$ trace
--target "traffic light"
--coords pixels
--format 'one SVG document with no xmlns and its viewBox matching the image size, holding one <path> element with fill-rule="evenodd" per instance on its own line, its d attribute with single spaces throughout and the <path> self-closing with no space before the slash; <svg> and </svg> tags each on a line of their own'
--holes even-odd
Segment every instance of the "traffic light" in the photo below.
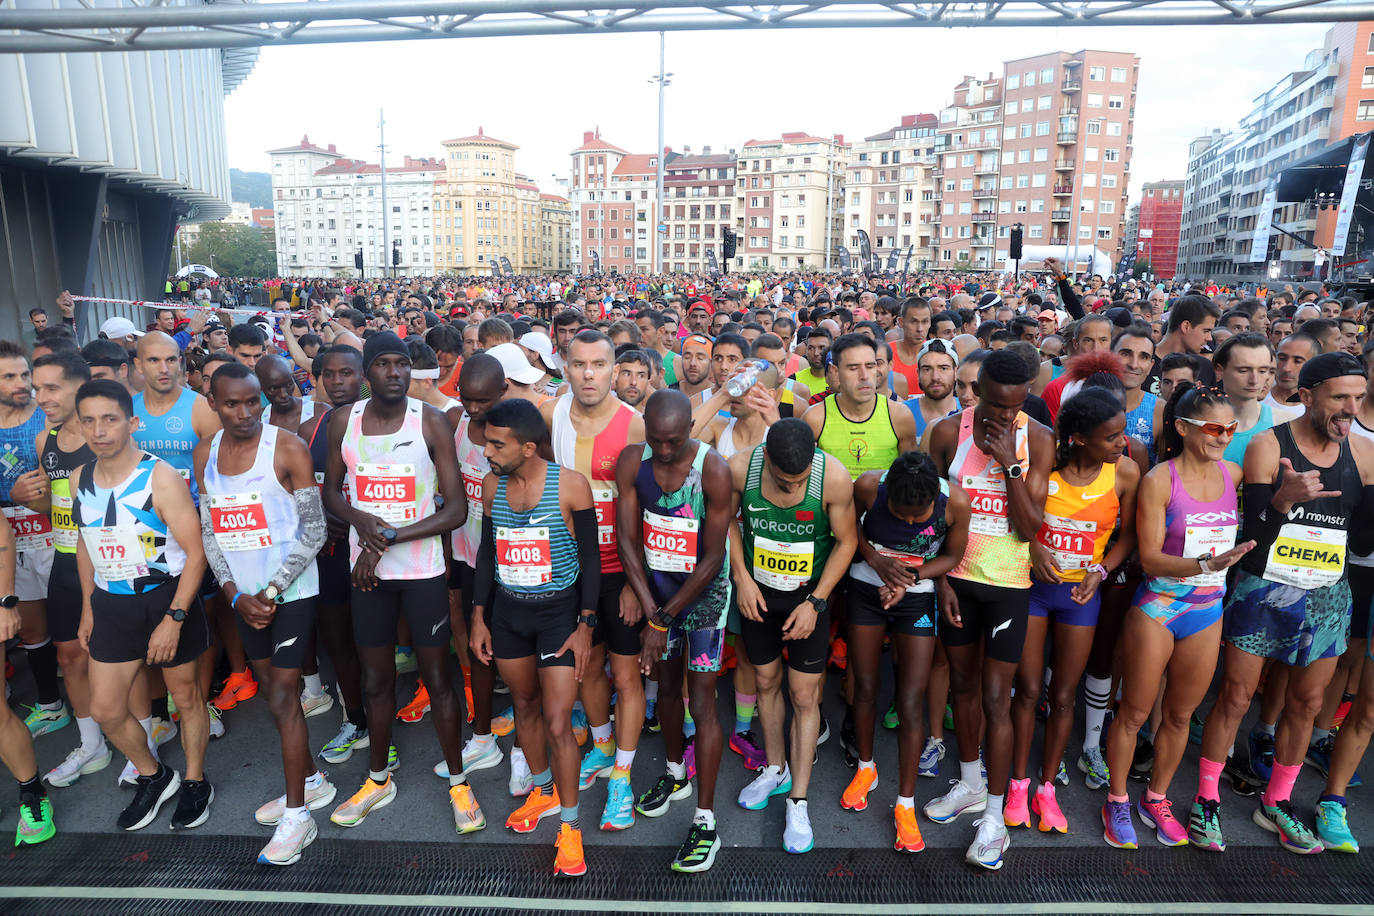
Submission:
<svg viewBox="0 0 1374 916">
<path fill-rule="evenodd" d="M 1023 255 L 1023 231 L 1020 223 L 1017 223 L 1010 231 L 1010 245 L 1009 256 L 1011 260 L 1019 261 Z"/>
<path fill-rule="evenodd" d="M 364 258 L 362 249 L 360 248 L 355 252 L 354 259 L 355 269 L 362 271 L 364 266 Z"/>
<path fill-rule="evenodd" d="M 722 251 L 723 260 L 727 261 L 735 257 L 736 252 L 736 236 L 734 231 L 729 228 L 724 228 L 723 233 Z"/>
<path fill-rule="evenodd" d="M 398 266 L 401 264 L 401 252 L 399 246 L 393 248 L 392 255 L 392 266 Z"/>
</svg>

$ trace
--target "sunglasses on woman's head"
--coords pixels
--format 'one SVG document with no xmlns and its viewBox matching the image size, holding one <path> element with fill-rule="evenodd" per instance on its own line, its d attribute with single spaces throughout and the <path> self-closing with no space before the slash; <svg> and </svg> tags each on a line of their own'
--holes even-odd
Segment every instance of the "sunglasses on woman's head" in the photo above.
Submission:
<svg viewBox="0 0 1374 916">
<path fill-rule="evenodd" d="M 1178 417 L 1183 421 L 1199 428 L 1209 437 L 1216 438 L 1224 434 L 1234 435 L 1238 428 L 1238 421 L 1234 420 L 1226 424 L 1204 421 L 1183 417 Z"/>
</svg>

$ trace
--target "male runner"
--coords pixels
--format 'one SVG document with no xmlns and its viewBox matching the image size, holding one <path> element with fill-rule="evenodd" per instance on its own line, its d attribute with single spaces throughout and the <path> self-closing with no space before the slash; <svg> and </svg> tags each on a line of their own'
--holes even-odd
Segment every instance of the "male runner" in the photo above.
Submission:
<svg viewBox="0 0 1374 916">
<path fill-rule="evenodd" d="M 950 822 L 966 811 L 985 812 L 975 823 L 979 830 L 965 858 L 972 864 L 999 870 L 1009 841 L 1003 818 L 1003 804 L 1010 773 L 1013 737 L 1010 709 L 1011 690 L 1027 627 L 1030 561 L 1028 541 L 1040 530 L 1054 454 L 1053 433 L 1026 415 L 1022 409 L 1035 373 L 1013 352 L 994 351 L 982 363 L 976 380 L 977 405 L 938 422 L 929 435 L 930 454 L 942 474 L 969 493 L 973 509 L 964 560 L 937 586 L 944 623 L 939 634 L 949 660 L 955 727 L 959 745 L 961 777 L 946 795 L 926 803 L 925 815 L 938 823 Z M 979 755 L 979 734 L 985 728 L 987 779 L 982 776 Z"/>
<path fill-rule="evenodd" d="M 922 394 L 919 384 L 919 355 L 930 333 L 933 313 L 932 303 L 918 296 L 911 296 L 903 302 L 900 315 L 902 338 L 892 342 L 893 349 L 892 370 L 907 379 L 910 395 Z M 812 386 L 813 391 L 824 390 L 823 384 L 820 388 Z M 889 461 L 884 467 L 891 466 Z"/>
<path fill-rule="evenodd" d="M 1263 402 L 1274 411 L 1276 422 L 1282 422 L 1300 415 L 1304 409 L 1298 389 L 1298 380 L 1302 366 L 1322 352 L 1321 344 L 1316 338 L 1303 332 L 1293 332 L 1276 346 L 1275 371 L 1273 385 Z"/>
<path fill-rule="evenodd" d="M 614 389 L 617 398 L 638 412 L 642 412 L 644 403 L 654 389 L 653 385 L 654 369 L 650 362 L 651 357 L 646 356 L 642 350 L 629 350 L 616 359 Z"/>
<path fill-rule="evenodd" d="M 910 411 L 900 407 L 893 409 L 893 401 L 879 395 L 877 344 L 864 334 L 846 334 L 837 339 L 832 346 L 828 357 L 836 372 L 837 388 L 835 395 L 809 407 L 802 417 L 811 428 L 821 449 L 838 458 L 854 478 L 866 471 L 889 468 L 898 455 L 916 448 L 915 421 Z"/>
<path fill-rule="evenodd" d="M 829 599 L 846 574 L 858 542 L 852 479 L 841 463 L 818 449 L 811 428 L 799 418 L 780 420 L 768 430 L 766 442 L 734 456 L 729 462 L 743 537 L 731 541 L 731 563 L 742 618 L 741 631 L 756 678 L 759 713 L 769 765 L 738 795 L 741 807 L 760 811 L 774 795 L 788 793 L 783 848 L 795 854 L 809 851 L 815 845 L 807 808 L 807 793 L 821 720 L 820 704 L 830 633 Z M 794 713 L 790 747 L 784 752 L 783 650 L 787 653 L 787 683 Z"/>
<path fill-rule="evenodd" d="M 554 874 L 581 877 L 586 871 L 579 818 L 578 748 L 571 727 L 572 703 L 588 663 L 600 587 L 597 551 L 598 533 L 593 493 L 583 475 L 540 458 L 537 451 L 546 445 L 548 429 L 536 407 L 513 398 L 496 405 L 487 413 L 485 454 L 491 467 L 483 482 L 483 528 L 477 563 L 471 645 L 479 660 L 490 665 L 494 657 L 502 677 L 511 689 L 518 741 L 532 765 L 534 786 L 525 802 L 507 818 L 506 825 L 517 832 L 530 833 L 546 815 L 561 813 Z M 584 330 L 569 347 L 568 373 L 577 387 L 585 370 L 579 340 Z"/>
<path fill-rule="evenodd" d="M 1145 445 L 1148 456 L 1152 461 L 1155 455 L 1154 438 L 1162 422 L 1164 402 L 1154 394 L 1144 390 L 1143 386 L 1153 368 L 1155 345 L 1147 327 L 1131 326 L 1120 332 L 1112 343 L 1112 351 L 1121 358 L 1123 367 L 1122 383 L 1125 390 L 1126 435 L 1133 437 Z"/>
<path fill-rule="evenodd" d="M 1270 383 L 1275 357 L 1273 345 L 1260 333 L 1246 332 L 1231 338 L 1218 347 L 1213 359 L 1213 365 L 1225 394 L 1233 409 L 1238 426 L 1224 454 L 1225 459 L 1242 465 L 1247 446 L 1254 437 L 1273 427 L 1276 419 L 1273 407 L 1261 400 Z"/>
<path fill-rule="evenodd" d="M 186 774 L 171 822 L 173 829 L 188 829 L 205 823 L 215 794 L 203 771 L 209 735 L 209 713 L 197 674 L 197 660 L 209 647 L 209 629 L 199 597 L 205 562 L 195 504 L 174 468 L 138 447 L 132 436 L 139 423 L 126 388 L 110 379 L 84 382 L 76 394 L 77 415 L 86 441 L 97 460 L 71 471 L 72 511 L 80 532 L 76 555 L 84 603 L 77 636 L 90 657 L 91 713 L 109 739 L 137 769 L 135 796 L 116 821 L 122 830 L 143 829 L 156 818 L 162 804 L 178 793 L 178 773 L 158 760 L 149 746 L 149 733 L 131 713 L 130 689 L 146 664 L 160 668 L 162 678 L 179 709 L 181 739 L 186 758 Z"/>
<path fill-rule="evenodd" d="M 692 334 L 682 340 L 681 354 L 676 362 L 678 378 L 677 389 L 690 398 L 694 407 L 700 404 L 712 394 L 711 378 L 712 372 L 713 343 L 709 338 L 701 334 Z"/>
<path fill-rule="evenodd" d="M 715 786 L 722 753 L 722 734 L 715 706 L 717 678 L 723 654 L 725 621 L 731 590 L 726 561 L 732 497 L 730 471 L 724 460 L 708 446 L 690 438 L 691 403 L 681 392 L 659 391 L 649 398 L 644 417 L 646 445 L 623 449 L 617 463 L 618 506 L 617 513 L 621 564 L 649 624 L 642 634 L 641 669 L 648 676 L 658 662 L 660 691 L 657 710 L 662 727 L 668 770 L 635 804 L 639 813 L 652 817 L 666 813 L 670 803 L 691 794 L 685 758 L 681 688 L 685 667 L 690 709 L 696 724 L 695 761 L 698 772 L 698 803 L 689 832 L 671 867 L 686 873 L 709 870 L 720 847 L 713 810 Z"/>
<path fill-rule="evenodd" d="M 924 441 L 926 432 L 939 420 L 953 413 L 959 407 L 955 395 L 955 383 L 959 362 L 957 353 L 952 345 L 942 340 L 928 341 L 917 356 L 918 376 L 922 393 L 904 401 L 914 417 L 918 449 Z"/>
<path fill-rule="evenodd" d="M 590 484 L 595 507 L 600 558 L 599 596 L 596 605 L 597 629 L 591 656 L 580 690 L 593 743 L 579 769 L 579 786 L 589 789 L 598 776 L 611 776 L 601 828 L 620 831 L 634 824 L 630 773 L 644 716 L 645 699 L 638 664 L 644 613 L 632 590 L 626 589 L 617 540 L 617 459 L 628 444 L 644 441 L 644 418 L 610 393 L 616 358 L 610 340 L 602 332 L 586 328 L 574 336 L 568 347 L 566 376 L 572 390 L 540 408 L 551 435 L 551 450 L 557 464 L 580 473 Z M 611 684 L 604 672 L 608 652 L 617 699 L 616 730 L 613 738 L 610 717 Z"/>
<path fill-rule="evenodd" d="M 294 433 L 315 414 L 316 401 L 295 397 L 296 386 L 290 363 L 283 356 L 267 355 L 258 360 L 254 370 L 260 385 L 262 394 L 268 402 L 263 412 L 261 421 Z"/>
<path fill-rule="evenodd" d="M 816 394 L 827 390 L 826 375 L 826 358 L 833 339 L 831 333 L 824 328 L 814 327 L 805 340 L 805 355 L 807 367 L 796 372 L 793 376 L 796 380 L 804 385 L 811 394 Z"/>
</svg>

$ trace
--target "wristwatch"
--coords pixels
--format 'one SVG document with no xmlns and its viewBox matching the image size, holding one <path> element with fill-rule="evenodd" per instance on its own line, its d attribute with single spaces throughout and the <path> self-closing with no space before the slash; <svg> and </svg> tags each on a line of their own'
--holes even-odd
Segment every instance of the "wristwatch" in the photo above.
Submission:
<svg viewBox="0 0 1374 916">
<path fill-rule="evenodd" d="M 1023 473 L 1023 467 L 1018 463 L 1010 466 L 1005 469 L 1005 474 L 1008 479 L 1018 479 L 1022 477 Z"/>
<path fill-rule="evenodd" d="M 1200 574 L 1205 574 L 1212 571 L 1209 566 L 1209 561 L 1213 556 L 1207 553 L 1196 558 L 1199 565 L 1199 570 Z"/>
<path fill-rule="evenodd" d="M 809 594 L 805 600 L 812 604 L 817 614 L 823 614 L 827 612 L 828 608 L 828 601 L 813 594 Z"/>
<path fill-rule="evenodd" d="M 1101 579 L 1104 580 L 1108 577 L 1108 570 L 1102 564 L 1098 563 L 1086 568 L 1085 572 L 1088 573 L 1094 572 L 1098 573 Z"/>
<path fill-rule="evenodd" d="M 670 628 L 676 623 L 676 619 L 672 616 L 665 613 L 662 607 L 658 607 L 654 612 L 652 616 L 653 620 L 661 627 L 666 628 Z"/>
<path fill-rule="evenodd" d="M 16 594 L 9 594 L 0 599 L 0 608 L 11 609 L 17 607 L 19 600 Z"/>
<path fill-rule="evenodd" d="M 267 599 L 274 602 L 281 602 L 281 591 L 274 584 L 270 584 L 264 589 L 264 594 Z"/>
<path fill-rule="evenodd" d="M 166 616 L 179 623 L 184 621 L 187 616 L 186 610 L 179 608 L 173 607 L 166 610 Z"/>
<path fill-rule="evenodd" d="M 578 618 L 578 624 L 587 626 L 594 630 L 598 625 L 599 619 L 596 613 L 583 613 Z"/>
<path fill-rule="evenodd" d="M 393 528 L 387 527 L 380 530 L 381 537 L 390 545 L 394 545 L 397 537 L 397 531 Z"/>
</svg>

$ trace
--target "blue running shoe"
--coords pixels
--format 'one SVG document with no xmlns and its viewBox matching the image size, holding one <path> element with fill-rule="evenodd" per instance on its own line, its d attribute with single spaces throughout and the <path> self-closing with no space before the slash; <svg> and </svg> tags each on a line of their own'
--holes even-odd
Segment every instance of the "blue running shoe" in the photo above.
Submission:
<svg viewBox="0 0 1374 916">
<path fill-rule="evenodd" d="M 607 831 L 618 831 L 627 829 L 635 823 L 634 798 L 629 777 L 615 776 L 609 780 L 607 799 L 599 829 Z"/>
<path fill-rule="evenodd" d="M 582 759 L 579 772 L 579 787 L 584 791 L 591 788 L 598 777 L 610 776 L 615 763 L 615 746 L 613 742 L 608 742 L 609 753 L 596 743 L 587 752 Z"/>
<path fill-rule="evenodd" d="M 1261 782 L 1266 783 L 1270 780 L 1274 764 L 1275 738 L 1273 734 L 1266 734 L 1252 729 L 1248 735 L 1249 757 L 1251 771 Z"/>
<path fill-rule="evenodd" d="M 1103 805 L 1102 814 L 1104 829 L 1104 840 L 1111 846 L 1121 849 L 1138 849 L 1138 844 L 1132 821 L 1131 806 L 1129 802 L 1116 802 L 1108 801 Z"/>
<path fill-rule="evenodd" d="M 1345 803 L 1332 799 L 1323 799 L 1316 805 L 1316 819 L 1317 835 L 1325 850 L 1349 853 L 1359 853 L 1359 843 L 1349 829 Z"/>
</svg>

